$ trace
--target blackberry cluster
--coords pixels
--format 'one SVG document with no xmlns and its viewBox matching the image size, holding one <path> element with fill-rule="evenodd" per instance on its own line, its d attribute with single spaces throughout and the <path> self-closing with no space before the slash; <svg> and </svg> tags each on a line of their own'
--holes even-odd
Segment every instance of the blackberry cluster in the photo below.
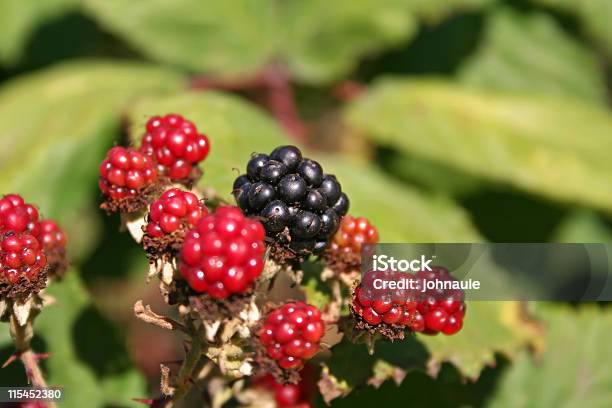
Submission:
<svg viewBox="0 0 612 408">
<path fill-rule="evenodd" d="M 361 252 L 363 244 L 377 244 L 379 240 L 379 236 L 377 228 L 369 222 L 366 218 L 362 217 L 357 218 L 347 214 L 342 220 L 339 229 L 335 234 L 324 256 L 329 266 L 335 271 L 340 273 L 354 271 L 359 269 L 361 265 Z"/>
<path fill-rule="evenodd" d="M 68 265 L 65 252 L 66 240 L 66 235 L 60 228 L 56 222 L 52 220 L 39 220 L 39 210 L 33 205 L 28 203 L 18 194 L 6 194 L 0 200 L 0 237 L 4 236 L 9 233 L 18 235 L 22 233 L 27 234 L 37 240 L 46 257 L 47 263 L 49 265 L 48 272 L 49 276 L 54 277 L 62 277 Z"/>
<path fill-rule="evenodd" d="M 265 248 L 263 240 L 265 235 L 263 227 L 257 220 L 249 219 L 236 207 L 224 206 L 218 207 L 216 211 L 203 217 L 194 229 L 190 230 L 185 237 L 181 251 L 179 268 L 182 275 L 192 289 L 198 293 L 207 293 L 215 299 L 224 299 L 233 294 L 243 294 L 251 290 L 253 283 L 259 276 L 263 269 L 263 255 Z"/>
<path fill-rule="evenodd" d="M 341 186 L 334 175 L 325 174 L 320 164 L 313 160 L 302 157 L 301 151 L 296 146 L 279 146 L 269 154 L 254 154 L 247 164 L 246 173 L 236 179 L 233 186 L 233 192 L 238 205 L 246 214 L 259 216 L 266 230 L 266 234 L 276 245 L 273 250 L 279 249 L 284 257 L 303 257 L 312 253 L 319 254 L 327 247 L 329 241 L 338 228 L 342 216 L 348 212 L 349 200 L 346 194 L 342 192 Z"/>
<path fill-rule="evenodd" d="M 304 370 L 300 373 L 302 378 L 298 384 L 289 383 L 285 384 L 278 382 L 270 373 L 264 376 L 255 380 L 255 386 L 260 387 L 273 392 L 277 407 L 282 408 L 309 408 L 312 406 L 308 401 L 310 392 L 309 385 L 304 379 Z"/>
<path fill-rule="evenodd" d="M 207 208 L 201 203 L 196 195 L 190 192 L 175 188 L 173 188 L 164 192 L 159 199 L 153 202 L 150 206 L 146 232 L 152 237 L 159 238 L 165 235 L 171 234 L 178 230 L 184 225 L 191 227 L 195 226 L 202 217 L 208 213 Z"/>
<path fill-rule="evenodd" d="M 108 212 L 135 212 L 146 206 L 148 199 L 156 185 L 158 178 L 154 163 L 145 155 L 134 149 L 117 146 L 109 150 L 106 157 L 99 166 L 99 186 L 107 201 L 101 207 Z"/>
<path fill-rule="evenodd" d="M 209 139 L 206 135 L 199 133 L 194 123 L 177 114 L 168 114 L 162 117 L 155 116 L 149 119 L 146 124 L 146 131 L 142 138 L 140 150 L 156 163 L 159 174 L 167 177 L 175 181 L 181 181 L 189 178 L 199 162 L 206 158 L 210 149 Z"/>
<path fill-rule="evenodd" d="M 38 240 L 32 235 L 26 232 L 16 232 L 11 231 L 0 234 L 0 297 L 12 297 L 22 295 L 26 295 L 37 292 L 45 286 L 46 282 L 46 272 L 45 268 L 47 264 L 46 256 Z"/>
<path fill-rule="evenodd" d="M 366 297 L 361 287 L 357 287 L 354 292 L 351 308 L 353 315 L 358 317 L 357 328 L 372 331 L 377 331 L 389 338 L 403 338 L 402 330 L 406 329 L 415 332 L 433 335 L 440 333 L 451 335 L 461 330 L 466 309 L 463 290 L 426 290 L 423 294 L 420 290 L 399 292 L 393 299 L 384 297 L 374 299 Z M 455 280 L 444 267 L 432 267 L 432 271 L 420 271 L 415 274 L 416 281 L 426 281 L 439 280 L 446 281 Z"/>
<path fill-rule="evenodd" d="M 40 233 L 39 214 L 35 206 L 25 203 L 24 199 L 19 195 L 15 194 L 6 194 L 0 200 L 0 231 L 12 231 L 17 233 L 26 232 L 36 236 Z"/>
<path fill-rule="evenodd" d="M 362 329 L 378 331 L 390 339 L 403 338 L 403 330 L 406 329 L 419 332 L 423 330 L 423 317 L 418 313 L 417 306 L 417 301 L 409 298 L 398 297 L 397 299 L 368 299 L 363 293 L 361 287 L 357 287 L 354 292 L 351 308 L 353 314 L 359 317 L 359 322 L 357 328 Z"/>
<path fill-rule="evenodd" d="M 320 311 L 315 307 L 302 302 L 290 302 L 271 312 L 267 317 L 264 324 L 259 333 L 259 339 L 266 350 L 267 356 L 276 361 L 279 367 L 285 370 L 296 370 L 302 368 L 304 362 L 314 356 L 319 348 L 319 343 L 325 332 L 325 325 L 321 317 Z"/>
<path fill-rule="evenodd" d="M 417 308 L 419 314 L 423 320 L 423 333 L 435 335 L 441 332 L 447 335 L 451 335 L 456 333 L 461 330 L 466 309 L 463 290 L 458 289 L 456 290 L 427 290 L 424 297 L 420 299 Z M 432 271 L 423 271 L 417 272 L 416 277 L 418 279 L 451 281 L 456 279 L 450 275 L 447 269 L 440 267 L 432 267 Z"/>
<path fill-rule="evenodd" d="M 69 265 L 66 256 L 67 235 L 53 219 L 46 219 L 39 222 L 40 228 L 39 234 L 36 237 L 44 250 L 49 266 L 49 276 L 59 278 L 63 277 Z"/>
</svg>

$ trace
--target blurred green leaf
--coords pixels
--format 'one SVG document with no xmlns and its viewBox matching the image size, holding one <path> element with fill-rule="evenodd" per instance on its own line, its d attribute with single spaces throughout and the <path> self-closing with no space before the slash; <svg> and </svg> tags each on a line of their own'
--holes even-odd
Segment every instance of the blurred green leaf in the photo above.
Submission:
<svg viewBox="0 0 612 408">
<path fill-rule="evenodd" d="M 55 67 L 19 78 L 4 85 L 0 90 L 0 142 L 3 147 L 0 153 L 0 193 L 14 192 L 23 194 L 26 199 L 39 205 L 44 216 L 63 220 L 86 202 L 92 192 L 96 191 L 97 165 L 117 134 L 121 118 L 120 114 L 127 102 L 144 93 L 158 93 L 163 90 L 175 89 L 181 87 L 182 79 L 174 73 L 142 64 L 94 61 L 81 61 Z"/>
<path fill-rule="evenodd" d="M 593 243 L 612 243 L 612 232 L 601 216 L 594 211 L 583 209 L 579 209 L 571 212 L 564 218 L 556 229 L 551 241 L 556 242 L 570 242 Z"/>
<path fill-rule="evenodd" d="M 85 10 L 108 29 L 126 39 L 144 53 L 163 62 L 184 67 L 194 72 L 208 72 L 219 75 L 253 72 L 277 58 L 288 64 L 297 79 L 309 82 L 328 82 L 339 78 L 355 67 L 359 58 L 408 40 L 416 32 L 417 15 L 438 19 L 456 9 L 481 6 L 492 0 L 456 0 L 452 1 L 396 0 L 381 2 L 374 0 L 340 0 L 332 2 L 321 0 L 306 1 L 294 0 L 277 1 L 271 0 L 229 0 L 221 2 L 203 2 L 196 0 L 179 0 L 171 2 L 164 0 L 86 0 Z"/>
<path fill-rule="evenodd" d="M 193 71 L 211 71 L 221 73 L 239 73 L 256 69 L 266 63 L 274 48 L 273 2 L 254 0 L 201 1 L 197 0 L 85 0 L 85 9 L 105 27 L 124 38 L 146 54 L 163 62 L 182 66 Z"/>
<path fill-rule="evenodd" d="M 486 182 L 463 172 L 459 172 L 455 169 L 438 162 L 434 162 L 417 156 L 401 153 L 391 149 L 381 149 L 376 161 L 384 170 L 407 184 L 414 185 L 436 194 L 444 194 L 456 197 L 461 197 L 476 193 L 486 185 Z"/>
<path fill-rule="evenodd" d="M 450 362 L 466 377 L 475 381 L 486 366 L 491 366 L 495 364 L 495 354 L 500 353 L 512 361 L 519 352 L 527 346 L 539 345 L 541 341 L 541 333 L 538 327 L 524 318 L 518 302 L 484 301 L 468 301 L 463 330 L 452 336 L 419 336 L 419 340 L 423 343 L 430 354 L 428 362 L 428 372 L 436 375 L 442 363 Z"/>
<path fill-rule="evenodd" d="M 247 160 L 253 152 L 271 152 L 276 146 L 290 143 L 282 131 L 268 116 L 239 98 L 213 92 L 184 94 L 160 99 L 147 99 L 133 106 L 130 112 L 132 126 L 130 134 L 134 140 L 139 140 L 147 118 L 157 113 L 180 112 L 195 122 L 199 129 L 208 134 L 211 141 L 211 155 L 201 164 L 205 174 L 201 182 L 201 186 L 210 186 L 232 203 L 231 190 L 234 179 L 245 170 Z M 365 215 L 377 225 L 385 242 L 423 242 L 462 241 L 469 242 L 481 239 L 459 207 L 451 201 L 440 197 L 428 196 L 389 180 L 386 176 L 371 166 L 336 157 L 316 156 L 323 164 L 328 173 L 336 174 L 351 199 L 352 213 Z"/>
<path fill-rule="evenodd" d="M 31 2 L 19 0 L 2 0 L 0 3 L 0 64 L 11 65 L 16 63 L 22 55 L 33 31 L 47 21 L 77 8 L 79 0 L 38 0 Z"/>
<path fill-rule="evenodd" d="M 416 20 L 408 0 L 394 0 L 382 2 L 375 0 L 345 0 L 333 1 L 319 0 L 309 1 L 291 0 L 278 3 L 279 13 L 278 27 L 283 34 L 279 52 L 283 58 L 287 60 L 292 71 L 298 78 L 314 82 L 322 82 L 338 78 L 353 68 L 356 64 L 358 58 L 366 54 L 378 51 L 382 48 L 405 41 L 413 35 L 416 29 Z"/>
<path fill-rule="evenodd" d="M 465 83 L 487 89 L 505 91 L 537 92 L 575 96 L 591 101 L 602 102 L 606 100 L 606 91 L 605 80 L 595 55 L 578 41 L 567 34 L 555 21 L 551 16 L 541 13 L 526 14 L 513 11 L 508 8 L 503 8 L 492 13 L 487 17 L 484 39 L 478 51 L 468 60 L 459 73 L 460 80 Z"/>
<path fill-rule="evenodd" d="M 47 292 L 57 299 L 56 303 L 44 310 L 35 322 L 35 332 L 43 338 L 51 355 L 46 361 L 49 384 L 63 386 L 65 398 L 61 406 L 68 407 L 80 407 L 131 406 L 138 407 L 138 403 L 131 402 L 131 398 L 143 397 L 147 395 L 146 384 L 143 378 L 131 365 L 122 339 L 114 328 L 97 310 L 89 301 L 89 295 L 81 282 L 77 271 L 73 269 L 68 272 L 64 281 L 51 285 Z"/>
<path fill-rule="evenodd" d="M 591 37 L 600 43 L 609 54 L 612 53 L 612 27 L 609 22 L 612 17 L 612 3 L 608 0 L 584 0 L 580 1 L 572 0 L 532 0 L 534 3 L 549 7 L 555 10 L 575 15 L 581 24 L 584 31 Z"/>
<path fill-rule="evenodd" d="M 612 372 L 609 362 L 612 358 L 612 348 L 609 341 L 609 334 L 612 330 L 612 314 L 610 310 L 591 305 L 582 307 L 578 310 L 557 304 L 547 306 L 538 314 L 545 322 L 547 330 L 545 353 L 535 361 L 527 352 L 523 352 L 517 360 L 502 377 L 496 390 L 490 400 L 490 407 L 584 407 L 603 408 L 612 406 Z"/>
<path fill-rule="evenodd" d="M 367 93 L 349 107 L 347 114 L 349 123 L 365 132 L 374 141 L 385 146 L 392 146 L 409 154 L 414 154 L 487 179 L 510 184 L 518 188 L 554 199 L 596 207 L 612 213 L 612 165 L 607 154 L 612 148 L 612 117 L 605 109 L 554 96 L 535 94 L 522 96 L 478 91 L 442 81 L 388 79 L 379 82 Z"/>
<path fill-rule="evenodd" d="M 382 172 L 370 165 L 339 157 L 323 158 L 322 162 L 326 171 L 336 175 L 350 198 L 351 202 L 350 213 L 359 216 L 365 216 L 379 229 L 381 242 L 477 242 L 483 240 L 472 225 L 468 217 L 456 203 L 442 196 L 429 195 L 392 180 Z"/>
<path fill-rule="evenodd" d="M 469 10 L 485 8 L 498 2 L 498 0 L 409 0 L 412 4 L 412 8 L 417 15 L 431 22 L 435 22 L 445 17 L 449 14 L 458 10 Z"/>
</svg>

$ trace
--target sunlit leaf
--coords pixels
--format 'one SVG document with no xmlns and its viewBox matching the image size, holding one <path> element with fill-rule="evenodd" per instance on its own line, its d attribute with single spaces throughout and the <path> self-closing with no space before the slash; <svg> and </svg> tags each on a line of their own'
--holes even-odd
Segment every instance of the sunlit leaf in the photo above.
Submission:
<svg viewBox="0 0 612 408">
<path fill-rule="evenodd" d="M 459 74 L 461 80 L 465 83 L 493 90 L 527 92 L 539 92 L 579 97 L 583 99 L 598 102 L 605 101 L 606 97 L 604 77 L 595 55 L 576 39 L 569 36 L 555 21 L 551 16 L 539 13 L 523 14 L 505 8 L 493 13 L 487 17 L 484 39 L 476 53 L 463 65 Z"/>
<path fill-rule="evenodd" d="M 536 94 L 522 96 L 478 91 L 442 81 L 388 79 L 379 82 L 367 93 L 349 108 L 347 118 L 352 125 L 362 130 L 376 143 L 429 159 L 486 179 L 509 184 L 521 189 L 561 201 L 584 204 L 612 212 L 612 164 L 607 156 L 612 146 L 612 116 L 602 108 L 559 97 Z"/>
</svg>

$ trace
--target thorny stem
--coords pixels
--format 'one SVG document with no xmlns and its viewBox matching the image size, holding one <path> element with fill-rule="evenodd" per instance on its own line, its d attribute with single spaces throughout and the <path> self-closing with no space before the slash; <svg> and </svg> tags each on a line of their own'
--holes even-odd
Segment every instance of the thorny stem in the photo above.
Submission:
<svg viewBox="0 0 612 408">
<path fill-rule="evenodd" d="M 30 349 L 30 341 L 32 337 L 32 314 L 24 326 L 20 325 L 14 315 L 11 315 L 10 320 L 10 332 L 17 349 L 17 353 L 25 368 L 27 378 L 34 388 L 47 388 L 47 384 L 42 372 L 38 363 L 39 357 Z M 56 404 L 53 402 L 46 402 L 46 406 L 49 408 L 57 408 Z"/>
<path fill-rule="evenodd" d="M 202 334 L 195 330 L 193 330 L 191 338 L 191 347 L 185 358 L 181 367 L 180 367 L 176 382 L 173 400 L 177 401 L 184 397 L 190 390 L 193 384 L 193 378 L 194 370 L 198 364 L 202 356 L 203 350 Z"/>
<path fill-rule="evenodd" d="M 38 364 L 38 358 L 32 350 L 29 349 L 20 353 L 20 358 L 24 365 L 26 370 L 26 373 L 32 384 L 36 388 L 46 388 L 47 384 L 45 380 L 41 370 Z"/>
</svg>

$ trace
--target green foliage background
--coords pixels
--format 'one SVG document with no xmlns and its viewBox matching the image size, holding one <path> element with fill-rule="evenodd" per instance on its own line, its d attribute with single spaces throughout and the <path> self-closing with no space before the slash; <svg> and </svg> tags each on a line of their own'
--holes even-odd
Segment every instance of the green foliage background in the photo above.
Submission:
<svg viewBox="0 0 612 408">
<path fill-rule="evenodd" d="M 0 193 L 16 192 L 39 205 L 44 216 L 56 218 L 68 230 L 73 267 L 66 280 L 49 288 L 58 301 L 37 320 L 35 348 L 53 354 L 44 364 L 51 383 L 66 387 L 65 407 L 139 407 L 131 398 L 155 395 L 158 380 L 137 355 L 161 348 L 176 352 L 166 342 L 144 341 L 136 334 L 146 329 L 129 315 L 134 300 L 155 294 L 155 287 L 144 285 L 146 263 L 138 247 L 117 231 L 118 219 L 105 217 L 98 209 L 97 166 L 112 143 L 137 139 L 148 116 L 178 111 L 194 121 L 211 138 L 212 148 L 202 183 L 229 197 L 231 182 L 252 151 L 268 151 L 278 144 L 301 143 L 341 180 L 352 201 L 351 212 L 374 221 L 384 242 L 564 241 L 603 242 L 611 241 L 612 187 L 612 121 L 609 80 L 612 51 L 612 3 L 606 0 L 385 0 L 225 0 L 0 0 Z M 416 406 L 534 407 L 612 407 L 611 346 L 612 310 L 601 305 L 530 304 L 527 312 L 513 302 L 475 302 L 470 304 L 464 330 L 455 337 L 418 337 L 401 344 L 383 344 L 369 357 L 365 348 L 339 343 L 327 368 L 338 389 L 350 395 L 333 401 L 333 407 L 404 403 Z M 204 77 L 239 83 L 272 65 L 284 66 L 294 87 L 297 109 L 309 128 L 307 141 L 296 142 L 253 93 L 193 89 L 191 79 Z M 362 84 L 359 97 L 343 102 L 334 97 L 338 85 L 348 80 Z M 22 369 L 16 364 L 0 372 L 0 386 L 25 383 Z M 7 329 L 0 331 L 0 358 L 8 357 L 12 351 Z M 311 282 L 306 291 L 314 299 L 326 299 Z M 408 372 L 399 387 L 390 381 L 399 370 Z"/>
</svg>

